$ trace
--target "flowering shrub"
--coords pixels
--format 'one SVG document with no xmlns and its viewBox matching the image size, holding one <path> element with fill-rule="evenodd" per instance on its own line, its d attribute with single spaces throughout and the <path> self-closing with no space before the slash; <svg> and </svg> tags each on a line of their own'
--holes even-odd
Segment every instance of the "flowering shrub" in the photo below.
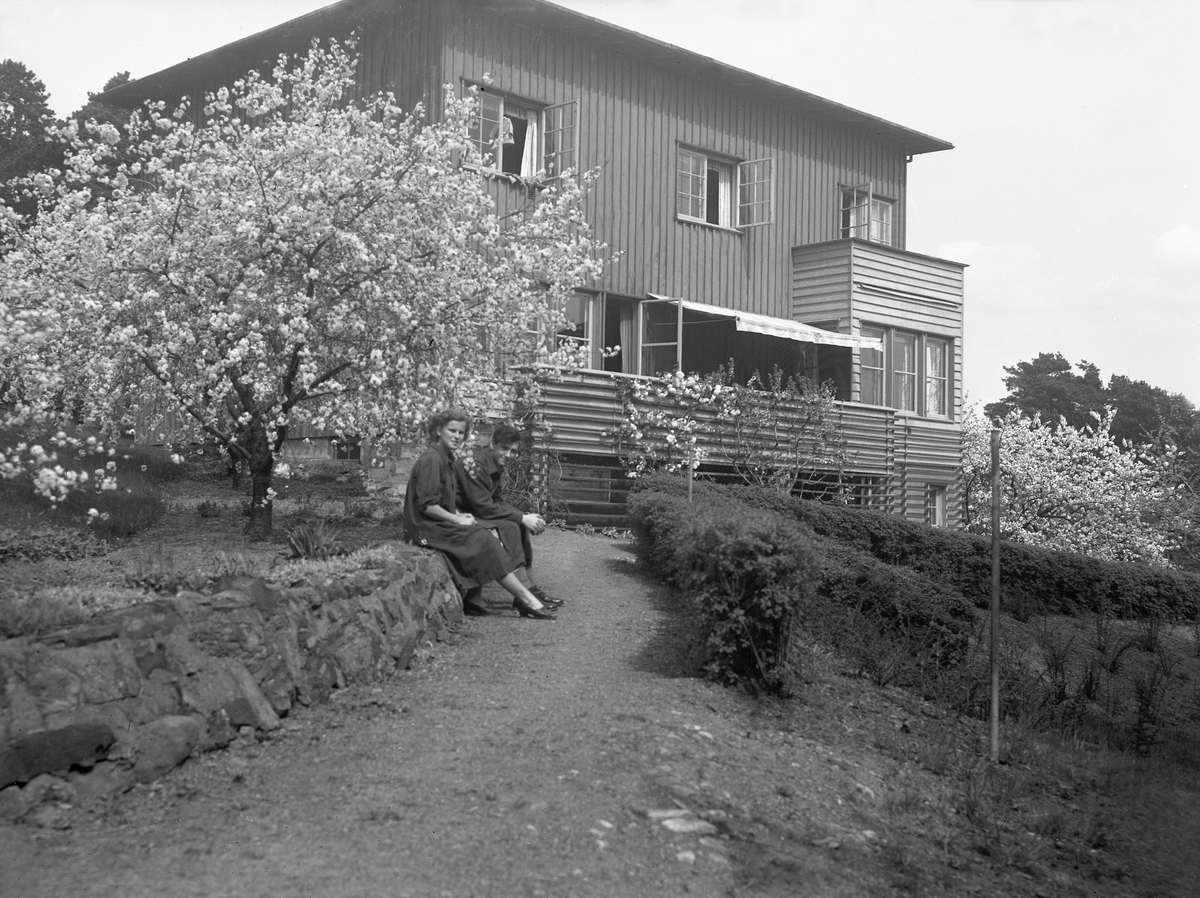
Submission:
<svg viewBox="0 0 1200 898">
<path fill-rule="evenodd" d="M 152 433 L 169 432 L 168 415 L 178 414 L 248 467 L 253 478 L 250 528 L 269 529 L 272 466 L 291 426 L 302 423 L 336 433 L 413 435 L 433 409 L 453 404 L 477 410 L 501 407 L 512 400 L 497 368 L 497 349 L 523 345 L 527 323 L 540 317 L 551 334 L 562 323 L 565 298 L 600 272 L 599 249 L 590 236 L 581 207 L 594 175 L 560 177 L 513 214 L 499 216 L 467 132 L 476 100 L 447 89 L 441 121 L 427 122 L 420 108 L 406 114 L 388 94 L 356 100 L 356 62 L 348 47 L 315 45 L 307 55 L 245 77 L 205 98 L 201 110 L 151 103 L 130 117 L 123 135 L 109 124 L 88 128 L 69 122 L 58 134 L 69 145 L 65 170 L 37 174 L 28 184 L 40 207 L 31 221 L 0 205 L 0 242 L 11 248 L 0 262 L 0 313 L 16 330 L 0 341 L 0 404 L 16 402 L 22 414 L 101 421 L 115 434 L 133 424 L 136 411 Z M 50 494 L 76 486 L 26 449 L 6 453 L 5 476 L 40 468 Z M 550 363 L 570 365 L 574 353 L 542 345 L 530 349 Z"/>
<path fill-rule="evenodd" d="M 630 477 L 637 478 L 658 470 L 670 473 L 698 469 L 704 462 L 730 467 L 744 482 L 765 485 L 787 493 L 799 482 L 814 481 L 817 476 L 840 472 L 846 462 L 846 447 L 837 425 L 832 388 L 814 386 L 806 379 L 785 378 L 777 367 L 766 384 L 756 372 L 744 386 L 737 382 L 731 365 L 707 376 L 671 372 L 652 379 L 623 382 L 621 418 L 605 435 L 619 447 Z"/>
<path fill-rule="evenodd" d="M 1110 409 L 1089 428 L 1077 429 L 1062 421 L 1054 428 L 1037 418 L 1024 418 L 1014 411 L 1001 421 L 1001 535 L 1003 539 L 1115 561 L 1137 561 L 1163 566 L 1178 537 L 1172 518 L 1165 513 L 1173 496 L 1166 477 L 1169 458 L 1155 457 L 1135 447 L 1120 446 L 1111 434 L 1113 414 Z M 972 410 L 963 420 L 963 468 L 968 528 L 974 533 L 991 533 L 991 470 L 990 429 L 988 423 Z"/>
</svg>

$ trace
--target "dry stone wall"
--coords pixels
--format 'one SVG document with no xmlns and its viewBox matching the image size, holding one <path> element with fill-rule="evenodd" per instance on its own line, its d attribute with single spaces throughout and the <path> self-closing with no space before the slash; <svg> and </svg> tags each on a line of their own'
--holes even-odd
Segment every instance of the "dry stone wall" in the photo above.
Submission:
<svg viewBox="0 0 1200 898">
<path fill-rule="evenodd" d="M 186 592 L 107 614 L 40 638 L 0 640 L 0 819 L 33 818 L 44 802 L 85 802 L 156 779 L 194 753 L 225 746 L 247 727 L 272 731 L 294 707 L 324 701 L 335 688 L 380 680 L 408 666 L 419 643 L 437 640 L 462 616 L 460 600 L 440 555 L 414 550 L 386 568 L 362 570 L 343 576 L 315 575 L 287 586 L 247 577 L 227 579 L 206 593 Z"/>
</svg>

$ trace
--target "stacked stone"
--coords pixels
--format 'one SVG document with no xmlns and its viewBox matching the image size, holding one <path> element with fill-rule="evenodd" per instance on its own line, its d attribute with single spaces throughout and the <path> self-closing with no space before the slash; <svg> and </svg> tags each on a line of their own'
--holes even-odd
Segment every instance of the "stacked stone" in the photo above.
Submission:
<svg viewBox="0 0 1200 898">
<path fill-rule="evenodd" d="M 420 642 L 440 639 L 461 614 L 460 600 L 441 558 L 433 553 L 413 552 L 388 568 L 359 571 L 346 577 L 309 580 L 284 587 L 249 577 L 229 578 L 210 594 L 187 592 L 107 614 L 40 638 L 0 640 L 0 819 L 21 819 L 48 802 L 82 804 L 158 778 L 193 754 L 225 746 L 245 728 L 271 732 L 295 706 L 325 701 L 333 690 L 355 683 L 376 682 L 407 666 Z"/>
</svg>

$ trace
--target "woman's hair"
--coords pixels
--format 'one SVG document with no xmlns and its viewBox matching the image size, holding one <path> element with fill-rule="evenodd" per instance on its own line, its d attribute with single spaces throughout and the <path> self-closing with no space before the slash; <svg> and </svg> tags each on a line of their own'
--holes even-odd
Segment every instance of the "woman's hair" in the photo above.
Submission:
<svg viewBox="0 0 1200 898">
<path fill-rule="evenodd" d="M 434 414 L 429 419 L 426 426 L 427 434 L 431 440 L 437 441 L 439 433 L 447 424 L 453 421 L 462 421 L 466 423 L 466 435 L 469 436 L 472 428 L 471 416 L 466 410 L 459 408 L 450 408 Z"/>
</svg>

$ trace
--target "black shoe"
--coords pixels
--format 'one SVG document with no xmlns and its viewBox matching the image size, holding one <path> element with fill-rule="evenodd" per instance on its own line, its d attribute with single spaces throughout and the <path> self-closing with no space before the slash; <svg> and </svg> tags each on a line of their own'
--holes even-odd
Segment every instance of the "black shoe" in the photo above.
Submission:
<svg viewBox="0 0 1200 898">
<path fill-rule="evenodd" d="M 529 590 L 539 601 L 546 605 L 553 607 L 561 607 L 564 603 L 562 599 L 549 596 L 541 587 L 533 586 Z"/>
<path fill-rule="evenodd" d="M 464 615 L 469 616 L 493 616 L 495 613 L 487 605 L 473 603 L 464 603 L 463 608 Z"/>
<path fill-rule="evenodd" d="M 515 600 L 514 603 L 516 609 L 521 617 L 529 617 L 542 620 L 556 620 L 554 613 L 548 608 L 533 608 Z"/>
</svg>

